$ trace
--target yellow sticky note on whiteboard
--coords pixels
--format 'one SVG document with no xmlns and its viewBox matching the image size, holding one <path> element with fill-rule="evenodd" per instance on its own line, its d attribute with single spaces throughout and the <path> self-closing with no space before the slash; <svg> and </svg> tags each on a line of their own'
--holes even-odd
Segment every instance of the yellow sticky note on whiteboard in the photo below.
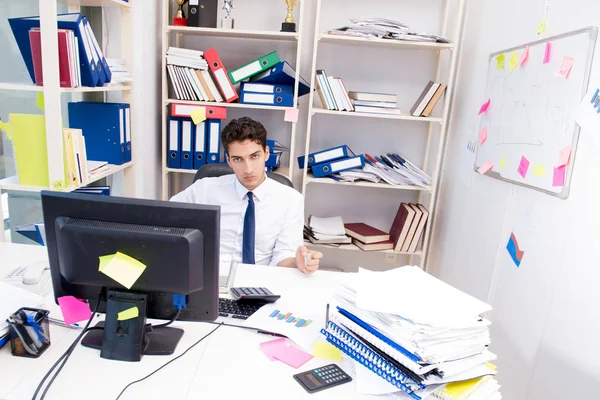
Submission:
<svg viewBox="0 0 600 400">
<path fill-rule="evenodd" d="M 196 125 L 205 120 L 206 120 L 206 116 L 205 113 L 204 108 L 198 108 L 191 112 L 190 115 L 191 117 L 195 125 Z"/>
<path fill-rule="evenodd" d="M 519 64 L 519 57 L 517 51 L 513 51 L 509 59 L 509 69 L 512 73 Z"/>
<path fill-rule="evenodd" d="M 506 160 L 505 158 L 501 158 L 500 160 L 500 164 L 499 162 L 501 168 L 504 168 L 506 164 Z"/>
<path fill-rule="evenodd" d="M 146 265 L 135 259 L 123 253 L 118 252 L 113 255 L 103 256 L 99 258 L 99 271 L 103 273 L 119 283 L 128 289 L 130 289 L 144 271 L 146 269 Z"/>
<path fill-rule="evenodd" d="M 139 315 L 139 310 L 137 306 L 135 306 L 118 313 L 118 321 L 125 321 L 131 319 L 137 318 Z"/>
<path fill-rule="evenodd" d="M 545 168 L 544 165 L 540 164 L 536 165 L 535 165 L 533 169 L 533 174 L 538 177 L 540 177 L 544 176 L 545 172 Z"/>
<path fill-rule="evenodd" d="M 505 63 L 505 55 L 503 54 L 501 54 L 496 57 L 497 63 L 497 70 L 501 70 L 504 69 Z"/>
<path fill-rule="evenodd" d="M 537 35 L 541 34 L 545 29 L 546 28 L 545 23 L 545 21 L 542 21 L 538 26 L 537 31 Z"/>
</svg>

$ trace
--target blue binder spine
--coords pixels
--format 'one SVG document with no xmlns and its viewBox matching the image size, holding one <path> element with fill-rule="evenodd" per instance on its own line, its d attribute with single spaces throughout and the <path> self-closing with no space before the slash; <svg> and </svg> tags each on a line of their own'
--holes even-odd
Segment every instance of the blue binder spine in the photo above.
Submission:
<svg viewBox="0 0 600 400">
<path fill-rule="evenodd" d="M 91 54 L 95 64 L 99 79 L 98 86 L 103 86 L 107 81 L 107 77 L 104 70 L 104 66 L 101 61 L 101 49 L 99 53 L 98 50 L 94 45 L 95 37 L 92 41 L 93 33 L 86 18 L 85 15 L 82 19 L 82 26 L 80 27 L 83 38 L 84 36 L 84 41 L 87 45 L 86 50 L 89 50 Z"/>
<path fill-rule="evenodd" d="M 258 93 L 275 94 L 293 94 L 293 86 L 277 84 L 273 84 L 253 82 L 241 82 L 240 92 Z"/>
<path fill-rule="evenodd" d="M 253 76 L 250 78 L 250 82 L 279 84 L 283 85 L 294 86 L 296 73 L 294 69 L 286 61 L 282 61 L 271 68 Z M 310 91 L 310 86 L 306 80 L 299 75 L 298 94 L 299 97 L 309 93 Z"/>
<path fill-rule="evenodd" d="M 187 118 L 183 118 L 181 122 L 181 169 L 192 169 L 193 167 L 193 121 Z"/>
<path fill-rule="evenodd" d="M 344 145 L 308 154 L 308 166 L 309 168 L 317 164 L 353 156 L 355 155 L 349 147 L 345 145 Z M 298 159 L 299 168 L 304 168 L 305 156 L 299 156 Z"/>
<path fill-rule="evenodd" d="M 105 83 L 110 83 L 112 78 L 112 74 L 109 67 L 106 59 L 100 46 L 97 41 L 90 24 L 86 17 L 83 17 L 85 22 L 86 31 L 97 54 L 104 74 L 105 79 Z"/>
<path fill-rule="evenodd" d="M 181 168 L 180 136 L 181 124 L 180 119 L 175 117 L 169 116 L 168 121 L 169 125 L 168 130 L 168 154 L 167 167 L 177 169 Z"/>
<path fill-rule="evenodd" d="M 208 156 L 207 163 L 220 163 L 220 134 L 221 120 L 215 119 L 206 119 L 207 126 L 206 131 L 206 142 L 208 150 Z"/>
<path fill-rule="evenodd" d="M 198 170 L 201 166 L 206 164 L 206 123 L 207 122 L 203 121 L 193 127 L 194 133 L 194 162 L 193 168 Z"/>
<path fill-rule="evenodd" d="M 344 159 L 331 162 L 328 162 L 315 165 L 312 168 L 313 176 L 317 178 L 322 177 L 333 174 L 352 169 L 361 168 L 364 166 L 364 159 L 363 155 L 356 155 L 358 156 L 351 157 Z"/>
<path fill-rule="evenodd" d="M 119 136 L 120 144 L 121 160 L 120 164 L 124 163 L 126 159 L 125 151 L 126 147 L 126 128 L 125 113 L 125 109 L 124 105 L 119 105 Z"/>
<path fill-rule="evenodd" d="M 124 162 L 132 162 L 132 156 L 131 133 L 131 125 L 130 104 L 123 104 L 125 113 L 125 123 L 124 127 L 125 131 L 125 143 Z"/>
<path fill-rule="evenodd" d="M 268 93 L 246 92 L 242 91 L 240 94 L 240 103 L 245 104 L 270 105 L 274 106 L 289 107 L 293 107 L 293 100 L 294 96 L 290 93 L 285 94 L 285 93 L 276 94 Z"/>
</svg>

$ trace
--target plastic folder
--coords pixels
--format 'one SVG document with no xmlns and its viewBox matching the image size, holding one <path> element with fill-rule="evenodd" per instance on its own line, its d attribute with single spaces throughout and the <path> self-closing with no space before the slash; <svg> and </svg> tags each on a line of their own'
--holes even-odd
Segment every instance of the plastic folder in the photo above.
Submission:
<svg viewBox="0 0 600 400">
<path fill-rule="evenodd" d="M 230 71 L 228 75 L 230 80 L 234 84 L 240 82 L 250 77 L 268 69 L 269 69 L 277 64 L 281 61 L 279 56 L 276 51 L 274 51 L 242 66 Z"/>
<path fill-rule="evenodd" d="M 97 55 L 99 61 L 98 66 L 98 70 L 102 69 L 105 77 L 105 83 L 110 83 L 112 78 L 112 74 L 109 67 L 106 59 L 98 42 L 97 41 L 90 24 L 86 17 L 83 17 L 84 23 L 85 29 L 86 27 L 87 36 L 91 42 L 91 44 Z"/>
<path fill-rule="evenodd" d="M 180 147 L 181 149 L 180 140 L 181 136 L 180 134 L 181 126 L 181 122 L 179 118 L 171 117 L 171 115 L 168 119 L 168 149 L 167 167 L 177 169 L 181 168 L 181 154 Z"/>
<path fill-rule="evenodd" d="M 250 82 L 276 84 L 292 86 L 292 88 L 295 84 L 296 71 L 285 61 L 283 61 L 267 70 L 255 75 L 250 78 Z M 310 86 L 306 80 L 300 76 L 299 77 L 298 96 L 302 96 L 310 92 Z"/>
<path fill-rule="evenodd" d="M 243 82 L 240 87 L 240 92 L 249 92 L 271 94 L 293 94 L 293 86 L 288 85 L 274 84 Z"/>
<path fill-rule="evenodd" d="M 292 107 L 294 95 L 292 93 L 284 94 L 278 94 L 260 93 L 248 92 L 242 91 L 240 95 L 240 103 L 247 104 L 269 105 L 287 107 Z"/>
<path fill-rule="evenodd" d="M 45 119 L 44 115 L 22 114 L 9 114 L 10 125 L 13 138 L 13 143 L 16 161 L 18 178 L 20 185 L 49 187 L 49 179 L 46 136 Z"/>
<path fill-rule="evenodd" d="M 190 117 L 192 112 L 199 108 L 204 109 L 204 113 L 207 119 L 226 119 L 227 111 L 226 107 L 208 106 L 203 106 L 180 104 L 172 104 L 171 115 L 175 117 Z"/>
<path fill-rule="evenodd" d="M 131 125 L 130 104 L 123 104 L 124 112 L 124 121 L 125 143 L 124 162 L 128 162 L 132 161 L 132 156 L 131 133 Z"/>
<path fill-rule="evenodd" d="M 228 102 L 232 102 L 239 98 L 237 93 L 230 80 L 226 70 L 217 52 L 214 48 L 205 51 L 203 55 L 207 62 L 212 75 L 225 99 Z"/>
<path fill-rule="evenodd" d="M 265 164 L 265 166 L 269 167 L 278 168 L 280 165 L 280 161 L 282 153 L 280 152 L 271 152 Z"/>
<path fill-rule="evenodd" d="M 206 164 L 206 128 L 207 124 L 206 121 L 203 121 L 193 127 L 194 141 L 194 154 L 193 169 L 199 169 L 201 166 Z"/>
<path fill-rule="evenodd" d="M 208 156 L 207 163 L 220 163 L 220 135 L 221 121 L 217 119 L 207 119 L 206 122 L 206 142 L 208 150 Z"/>
<path fill-rule="evenodd" d="M 353 156 L 355 155 L 347 145 L 343 145 L 332 148 L 309 154 L 308 157 L 308 166 L 309 168 L 317 164 L 322 163 Z M 299 168 L 304 168 L 305 156 L 298 157 Z"/>
<path fill-rule="evenodd" d="M 358 168 L 362 168 L 364 165 L 364 159 L 363 155 L 359 155 L 336 161 L 327 162 L 315 165 L 312 167 L 313 177 L 323 177 L 329 175 L 338 173 L 342 171 Z"/>
</svg>

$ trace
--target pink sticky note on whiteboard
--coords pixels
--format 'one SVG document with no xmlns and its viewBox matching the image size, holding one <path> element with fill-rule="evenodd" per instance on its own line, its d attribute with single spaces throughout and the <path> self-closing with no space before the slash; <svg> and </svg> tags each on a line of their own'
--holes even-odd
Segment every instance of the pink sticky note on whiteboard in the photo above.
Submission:
<svg viewBox="0 0 600 400">
<path fill-rule="evenodd" d="M 550 61 L 551 49 L 551 44 L 550 42 L 546 42 L 545 52 L 543 62 L 545 64 L 549 62 Z"/>
<path fill-rule="evenodd" d="M 564 186 L 565 178 L 566 166 L 564 165 L 560 167 L 554 167 L 553 184 L 553 186 Z"/>
<path fill-rule="evenodd" d="M 529 55 L 529 46 L 526 46 L 526 47 L 521 55 L 520 60 L 520 64 L 522 65 L 527 62 Z"/>
<path fill-rule="evenodd" d="M 528 159 L 524 156 L 522 156 L 518 169 L 518 173 L 524 178 L 526 177 L 530 163 Z"/>
<path fill-rule="evenodd" d="M 493 168 L 494 165 L 492 161 L 490 160 L 487 161 L 476 171 L 482 175 L 484 174 Z"/>
<path fill-rule="evenodd" d="M 556 76 L 561 78 L 568 79 L 570 73 L 574 63 L 574 58 L 565 56 L 559 68 L 556 73 Z"/>
<path fill-rule="evenodd" d="M 482 144 L 486 141 L 488 137 L 487 128 L 485 127 L 481 130 L 480 135 L 480 144 Z"/>
<path fill-rule="evenodd" d="M 92 313 L 88 304 L 72 296 L 64 296 L 57 299 L 62 313 L 65 324 L 70 325 L 74 323 L 89 319 Z"/>
<path fill-rule="evenodd" d="M 569 145 L 559 151 L 559 157 L 557 162 L 555 166 L 560 167 L 565 165 L 569 163 L 570 159 L 571 151 L 571 146 Z"/>
<path fill-rule="evenodd" d="M 488 99 L 481 107 L 478 114 L 479 115 L 487 111 L 491 102 L 491 99 Z"/>
<path fill-rule="evenodd" d="M 298 119 L 299 110 L 296 108 L 286 108 L 284 117 L 284 121 L 289 122 L 296 123 Z"/>
</svg>

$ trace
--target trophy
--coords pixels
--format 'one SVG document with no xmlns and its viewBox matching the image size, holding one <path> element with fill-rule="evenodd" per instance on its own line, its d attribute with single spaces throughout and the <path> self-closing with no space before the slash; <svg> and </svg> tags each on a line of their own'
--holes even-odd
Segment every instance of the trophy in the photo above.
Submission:
<svg viewBox="0 0 600 400">
<path fill-rule="evenodd" d="M 234 20 L 231 16 L 231 11 L 234 7 L 232 3 L 233 3 L 233 0 L 224 0 L 224 6 L 221 8 L 226 11 L 227 14 L 223 17 L 221 19 L 221 28 L 228 29 L 233 29 L 234 27 Z"/>
<path fill-rule="evenodd" d="M 186 19 L 183 9 L 183 5 L 189 0 L 176 0 L 178 7 L 173 21 L 173 25 L 178 26 L 187 26 L 187 17 Z"/>
<path fill-rule="evenodd" d="M 298 4 L 300 0 L 283 0 L 284 2 L 287 6 L 287 16 L 282 24 L 282 27 L 281 32 L 296 32 L 295 28 L 296 26 L 292 15 L 294 7 Z"/>
</svg>

